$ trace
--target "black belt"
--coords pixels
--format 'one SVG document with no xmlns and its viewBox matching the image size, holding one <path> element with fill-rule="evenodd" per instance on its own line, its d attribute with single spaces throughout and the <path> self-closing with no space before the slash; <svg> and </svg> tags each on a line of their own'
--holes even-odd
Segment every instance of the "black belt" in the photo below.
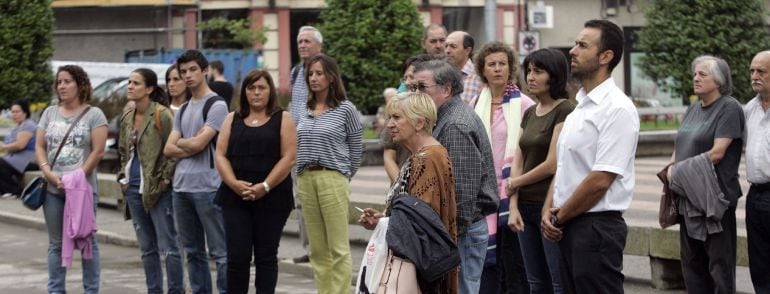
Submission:
<svg viewBox="0 0 770 294">
<path fill-rule="evenodd" d="M 766 182 L 768 183 L 756 184 L 751 183 L 751 188 L 756 190 L 757 192 L 761 192 L 770 191 L 770 182 Z"/>
</svg>

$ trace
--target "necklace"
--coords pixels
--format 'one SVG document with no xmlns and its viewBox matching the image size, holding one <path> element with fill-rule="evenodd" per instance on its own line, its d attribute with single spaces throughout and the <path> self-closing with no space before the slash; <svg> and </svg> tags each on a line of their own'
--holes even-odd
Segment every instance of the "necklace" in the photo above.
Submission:
<svg viewBox="0 0 770 294">
<path fill-rule="evenodd" d="M 250 124 L 253 125 L 257 125 L 259 123 L 258 119 L 253 119 Z"/>
</svg>

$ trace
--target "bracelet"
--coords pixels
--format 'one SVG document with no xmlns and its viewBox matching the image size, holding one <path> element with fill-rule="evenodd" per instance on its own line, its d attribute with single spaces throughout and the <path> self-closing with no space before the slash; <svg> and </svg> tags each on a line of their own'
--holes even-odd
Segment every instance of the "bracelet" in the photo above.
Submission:
<svg viewBox="0 0 770 294">
<path fill-rule="evenodd" d="M 262 182 L 262 184 L 266 193 L 269 193 L 270 191 L 270 187 L 266 182 Z"/>
<path fill-rule="evenodd" d="M 38 165 L 40 166 L 38 167 L 43 168 L 41 167 L 45 166 L 50 164 L 48 162 L 44 162 Z"/>
</svg>

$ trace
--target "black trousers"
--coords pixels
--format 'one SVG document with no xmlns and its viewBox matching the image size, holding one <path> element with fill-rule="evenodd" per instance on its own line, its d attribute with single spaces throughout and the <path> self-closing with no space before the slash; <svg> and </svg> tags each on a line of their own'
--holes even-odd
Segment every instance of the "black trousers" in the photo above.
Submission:
<svg viewBox="0 0 770 294">
<path fill-rule="evenodd" d="M 686 225 L 680 216 L 680 251 L 683 274 L 688 293 L 735 293 L 736 243 L 736 224 L 735 207 L 729 207 L 724 213 L 721 222 L 723 232 L 708 235 L 705 242 L 687 237 Z"/>
<path fill-rule="evenodd" d="M 624 293 L 623 285 L 624 279 L 622 272 L 623 255 L 627 234 L 627 227 L 621 213 L 616 211 L 607 211 L 605 212 L 586 213 L 567 222 L 563 228 L 563 236 L 559 244 L 562 255 L 561 276 L 563 288 L 566 293 Z"/>
<path fill-rule="evenodd" d="M 746 221 L 749 267 L 751 277 L 755 292 L 760 294 L 765 293 L 770 293 L 770 193 L 770 189 L 761 189 L 756 185 L 752 185 L 748 193 L 746 204 Z"/>
<path fill-rule="evenodd" d="M 19 186 L 21 173 L 20 173 L 4 160 L 0 158 L 0 194 L 9 193 L 16 195 L 20 195 L 22 191 L 22 187 Z"/>
<path fill-rule="evenodd" d="M 250 268 L 252 257 L 255 268 L 255 283 L 256 293 L 274 293 L 277 282 L 278 272 L 277 260 L 278 248 L 283 228 L 291 210 L 256 210 L 248 202 L 238 201 L 233 205 L 226 205 L 222 206 L 226 238 L 227 256 L 227 285 L 228 293 L 247 293 L 249 288 Z"/>
<path fill-rule="evenodd" d="M 513 232 L 506 224 L 505 226 L 498 226 L 498 230 L 496 236 L 496 264 L 492 266 L 485 266 L 482 274 L 479 294 L 526 294 L 530 293 L 528 282 L 526 278 L 526 273 L 521 252 L 517 233 Z"/>
</svg>

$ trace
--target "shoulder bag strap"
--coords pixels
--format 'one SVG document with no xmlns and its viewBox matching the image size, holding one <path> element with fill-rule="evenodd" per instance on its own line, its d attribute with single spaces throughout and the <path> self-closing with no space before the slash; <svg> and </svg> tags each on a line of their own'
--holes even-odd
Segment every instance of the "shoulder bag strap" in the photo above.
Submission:
<svg viewBox="0 0 770 294">
<path fill-rule="evenodd" d="M 63 147 L 66 143 L 66 140 L 73 129 L 91 108 L 89 105 L 88 107 L 84 109 L 81 113 L 69 127 L 62 140 L 56 152 L 52 162 L 50 166 L 52 170 L 54 166 Z"/>
</svg>

